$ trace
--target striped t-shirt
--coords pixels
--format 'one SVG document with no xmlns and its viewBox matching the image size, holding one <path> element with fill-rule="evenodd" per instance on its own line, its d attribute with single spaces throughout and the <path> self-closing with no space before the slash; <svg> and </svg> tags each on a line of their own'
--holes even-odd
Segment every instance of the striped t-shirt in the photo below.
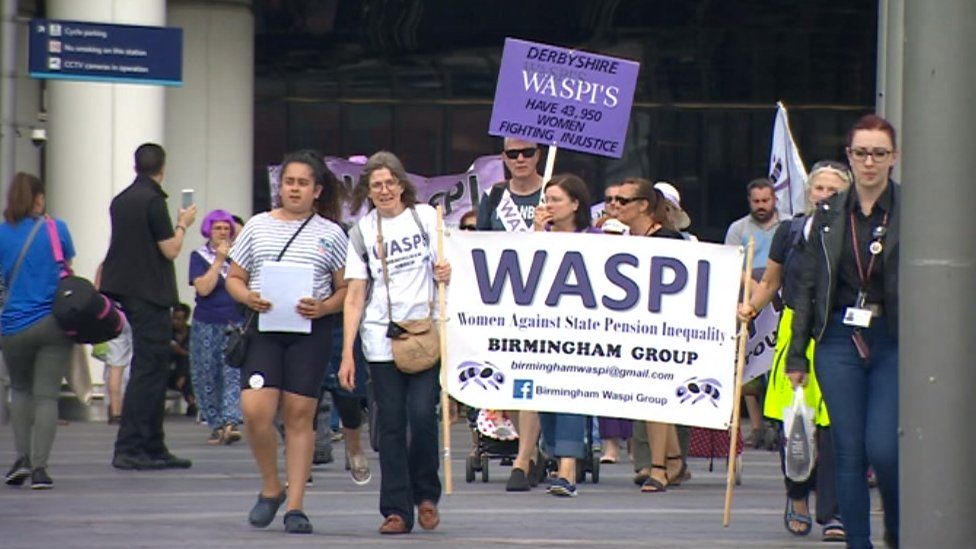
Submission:
<svg viewBox="0 0 976 549">
<path fill-rule="evenodd" d="M 331 296 L 333 286 L 332 273 L 344 267 L 348 240 L 340 225 L 316 215 L 289 246 L 281 261 L 312 265 L 314 269 L 313 290 L 314 298 L 321 300 Z M 250 219 L 234 242 L 229 254 L 230 259 L 249 273 L 249 290 L 261 291 L 261 266 L 266 261 L 273 262 L 289 240 L 302 225 L 305 219 L 291 220 L 276 219 L 268 211 L 257 215 Z"/>
</svg>

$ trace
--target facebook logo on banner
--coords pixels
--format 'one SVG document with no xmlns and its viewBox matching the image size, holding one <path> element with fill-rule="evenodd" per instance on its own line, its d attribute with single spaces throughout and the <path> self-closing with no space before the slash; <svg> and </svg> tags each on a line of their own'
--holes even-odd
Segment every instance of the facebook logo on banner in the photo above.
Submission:
<svg viewBox="0 0 976 549">
<path fill-rule="evenodd" d="M 533 393 L 534 385 L 532 380 L 516 379 L 513 386 L 513 399 L 533 399 Z"/>
</svg>

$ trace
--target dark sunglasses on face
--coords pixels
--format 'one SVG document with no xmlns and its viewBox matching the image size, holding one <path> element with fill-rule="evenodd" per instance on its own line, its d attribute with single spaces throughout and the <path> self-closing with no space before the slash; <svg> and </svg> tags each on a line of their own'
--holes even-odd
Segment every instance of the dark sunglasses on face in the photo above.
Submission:
<svg viewBox="0 0 976 549">
<path fill-rule="evenodd" d="M 607 197 L 605 202 L 610 203 L 615 202 L 623 206 L 625 206 L 634 201 L 639 200 L 648 200 L 647 198 L 640 196 L 628 197 L 618 196 Z"/>
<path fill-rule="evenodd" d="M 505 156 L 510 159 L 515 160 L 521 155 L 526 158 L 530 158 L 534 157 L 538 149 L 539 148 L 533 147 L 527 147 L 529 148 L 515 149 L 508 149 L 504 151 Z"/>
<path fill-rule="evenodd" d="M 476 230 L 476 226 L 474 225 L 462 225 L 458 228 L 463 231 L 472 231 Z"/>
</svg>

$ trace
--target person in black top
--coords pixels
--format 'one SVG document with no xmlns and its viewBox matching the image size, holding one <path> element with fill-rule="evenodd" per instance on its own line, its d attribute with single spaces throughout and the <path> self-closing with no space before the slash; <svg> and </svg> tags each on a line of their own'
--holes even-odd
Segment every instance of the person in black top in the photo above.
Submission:
<svg viewBox="0 0 976 549">
<path fill-rule="evenodd" d="M 118 469 L 138 469 L 189 468 L 192 462 L 172 455 L 164 443 L 163 421 L 164 401 L 169 369 L 169 343 L 172 336 L 170 310 L 178 301 L 173 260 L 181 251 L 186 230 L 195 221 L 196 209 L 194 205 L 179 211 L 176 228 L 172 226 L 166 202 L 167 195 L 160 186 L 164 176 L 165 152 L 158 144 L 146 143 L 137 148 L 135 155 L 136 178 L 133 183 L 114 198 L 110 207 L 112 230 L 110 245 L 102 267 L 101 290 L 120 302 L 132 327 L 133 335 L 133 356 L 129 381 L 126 387 L 121 421 L 112 464 Z"/>
<path fill-rule="evenodd" d="M 628 226 L 631 236 L 659 237 L 683 240 L 683 236 L 671 225 L 671 219 L 665 207 L 666 200 L 660 190 L 656 189 L 650 181 L 640 178 L 626 178 L 621 184 L 615 200 L 618 205 L 617 219 Z M 647 493 L 665 492 L 670 484 L 676 486 L 690 477 L 682 455 L 675 425 L 658 422 L 645 422 L 637 421 L 634 426 L 634 430 L 645 428 L 650 449 L 651 465 L 650 469 L 638 471 L 635 481 L 640 480 L 641 491 Z"/>
<path fill-rule="evenodd" d="M 898 155 L 894 129 L 887 120 L 872 114 L 859 118 L 848 135 L 847 155 L 854 175 L 854 188 L 820 205 L 814 215 L 796 293 L 792 338 L 786 370 L 794 383 L 806 382 L 809 365 L 805 350 L 810 336 L 817 341 L 815 357 L 818 380 L 830 415 L 832 440 L 835 448 L 837 498 L 846 528 L 848 548 L 870 548 L 870 501 L 866 472 L 869 465 L 875 469 L 884 510 L 885 540 L 889 547 L 897 547 L 899 530 L 898 465 L 898 280 L 899 188 L 888 178 Z"/>
</svg>

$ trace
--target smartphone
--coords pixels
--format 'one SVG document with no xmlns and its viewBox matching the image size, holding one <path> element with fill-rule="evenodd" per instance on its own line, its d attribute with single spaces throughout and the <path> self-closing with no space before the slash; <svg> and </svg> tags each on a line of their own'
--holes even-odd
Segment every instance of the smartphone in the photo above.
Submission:
<svg viewBox="0 0 976 549">
<path fill-rule="evenodd" d="M 182 189 L 182 209 L 186 209 L 194 203 L 194 189 Z"/>
</svg>

